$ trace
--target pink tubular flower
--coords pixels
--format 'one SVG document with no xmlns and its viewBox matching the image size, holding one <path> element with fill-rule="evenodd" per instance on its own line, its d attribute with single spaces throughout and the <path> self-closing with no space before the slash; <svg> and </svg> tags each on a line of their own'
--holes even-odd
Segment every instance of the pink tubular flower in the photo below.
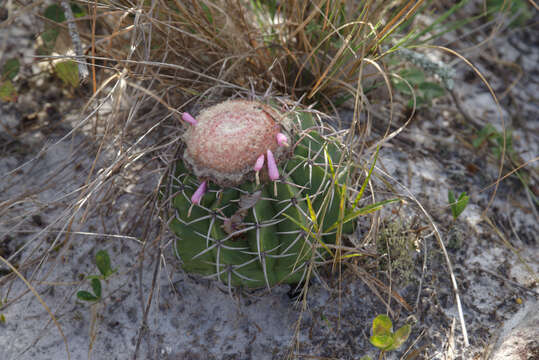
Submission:
<svg viewBox="0 0 539 360">
<path fill-rule="evenodd" d="M 259 172 L 262 168 L 264 164 L 265 160 L 264 158 L 264 154 L 263 154 L 258 157 L 254 166 L 254 170 L 257 172 Z"/>
<path fill-rule="evenodd" d="M 255 172 L 255 176 L 256 184 L 258 185 L 260 184 L 259 173 L 259 172 L 262 168 L 264 164 L 264 153 L 257 158 L 257 159 L 253 168 L 254 168 Z"/>
<path fill-rule="evenodd" d="M 199 205 L 201 200 L 207 189 L 207 181 L 203 181 L 197 189 L 191 198 L 191 202 L 194 204 Z"/>
<path fill-rule="evenodd" d="M 271 150 L 267 149 L 268 172 L 269 176 L 272 181 L 276 180 L 279 178 L 279 174 L 276 162 L 273 154 Z"/>
<path fill-rule="evenodd" d="M 279 133 L 276 135 L 276 139 L 279 146 L 284 146 L 288 147 L 289 146 L 288 141 L 288 139 L 285 134 L 281 133 Z"/>
<path fill-rule="evenodd" d="M 188 123 L 192 125 L 196 125 L 197 123 L 197 121 L 193 116 L 186 112 L 185 111 L 182 115 L 182 119 Z"/>
</svg>

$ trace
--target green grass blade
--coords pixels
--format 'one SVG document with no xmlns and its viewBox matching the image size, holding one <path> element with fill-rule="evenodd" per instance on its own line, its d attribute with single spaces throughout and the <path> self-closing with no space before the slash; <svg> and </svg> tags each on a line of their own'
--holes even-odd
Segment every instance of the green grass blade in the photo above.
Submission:
<svg viewBox="0 0 539 360">
<path fill-rule="evenodd" d="M 366 187 L 370 179 L 372 173 L 374 169 L 378 155 L 380 147 L 381 146 L 378 146 L 376 151 L 374 157 L 373 163 L 372 163 L 366 178 L 363 183 L 357 196 L 354 202 L 353 208 L 354 210 L 357 206 L 362 197 Z"/>
<path fill-rule="evenodd" d="M 393 198 L 395 199 L 390 199 L 382 201 L 366 206 L 346 215 L 342 220 L 342 224 L 346 223 L 358 217 L 359 216 L 368 214 L 372 212 L 377 211 L 387 204 L 402 200 L 399 198 Z M 325 231 L 327 232 L 331 231 L 335 229 L 339 226 L 340 221 L 337 221 L 329 228 Z"/>
<path fill-rule="evenodd" d="M 281 214 L 293 222 L 298 226 L 308 235 L 305 236 L 312 236 L 314 235 L 310 229 L 308 229 L 302 224 L 292 217 L 285 213 Z M 322 240 L 320 236 L 316 236 L 317 240 L 328 253 L 333 257 L 334 255 L 333 253 Z"/>
<path fill-rule="evenodd" d="M 311 221 L 313 224 L 314 229 L 318 234 L 319 228 L 316 214 L 313 207 L 309 196 L 307 196 L 306 199 L 310 216 L 311 217 Z"/>
<path fill-rule="evenodd" d="M 335 179 L 335 171 L 331 157 L 328 152 L 327 147 L 328 146 L 324 146 L 324 154 L 328 162 L 330 170 L 332 177 L 332 179 Z"/>
</svg>

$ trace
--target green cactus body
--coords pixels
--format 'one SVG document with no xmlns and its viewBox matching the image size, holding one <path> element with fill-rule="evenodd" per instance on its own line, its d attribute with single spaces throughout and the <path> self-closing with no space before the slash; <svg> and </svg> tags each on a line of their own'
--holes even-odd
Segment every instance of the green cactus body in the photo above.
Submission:
<svg viewBox="0 0 539 360">
<path fill-rule="evenodd" d="M 174 194 L 172 203 L 175 213 L 168 224 L 177 236 L 175 251 L 182 261 L 184 271 L 218 279 L 229 286 L 242 286 L 252 288 L 265 287 L 270 288 L 276 284 L 285 283 L 294 284 L 304 280 L 309 263 L 324 261 L 328 256 L 324 245 L 336 243 L 337 231 L 324 232 L 350 212 L 341 183 L 347 174 L 346 162 L 341 160 L 341 144 L 321 134 L 309 112 L 295 112 L 283 120 L 275 110 L 259 103 L 242 101 L 231 101 L 223 104 L 245 107 L 256 107 L 275 121 L 274 126 L 277 132 L 285 133 L 292 140 L 287 148 L 274 144 L 272 127 L 267 141 L 260 144 L 259 150 L 253 150 L 255 158 L 266 147 L 273 148 L 280 175 L 275 181 L 268 180 L 268 171 L 261 169 L 260 174 L 262 180 L 259 185 L 254 179 L 255 170 L 249 171 L 255 162 L 250 159 L 245 170 L 238 165 L 231 172 L 217 164 L 218 171 L 208 170 L 193 162 L 196 156 L 189 156 L 187 148 L 183 160 L 177 161 L 171 190 Z M 191 201 L 203 180 L 209 184 L 199 203 Z M 342 224 L 342 233 L 353 232 L 353 221 Z M 236 155 L 221 154 L 224 164 Z M 211 110 L 200 115 L 199 119 L 207 118 L 207 114 L 216 115 Z M 217 150 L 229 148 L 228 144 L 218 144 Z M 211 126 L 200 121 L 196 126 Z M 186 165 L 187 157 L 191 163 Z M 245 150 L 239 149 L 244 154 Z"/>
</svg>

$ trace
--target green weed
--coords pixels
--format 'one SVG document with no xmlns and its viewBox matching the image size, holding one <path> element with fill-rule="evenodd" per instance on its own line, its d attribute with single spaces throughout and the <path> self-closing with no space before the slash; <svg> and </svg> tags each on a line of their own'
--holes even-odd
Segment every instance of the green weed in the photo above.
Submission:
<svg viewBox="0 0 539 360">
<path fill-rule="evenodd" d="M 466 194 L 466 192 L 462 192 L 459 196 L 457 200 L 454 195 L 453 191 L 449 190 L 448 193 L 448 200 L 451 210 L 452 215 L 454 220 L 456 220 L 465 209 L 469 201 L 469 198 Z"/>
<path fill-rule="evenodd" d="M 97 301 L 101 299 L 102 295 L 102 289 L 101 280 L 105 280 L 109 277 L 116 272 L 116 269 L 112 269 L 111 264 L 110 258 L 107 252 L 103 250 L 101 250 L 96 253 L 95 260 L 96 266 L 99 271 L 101 275 L 96 275 L 88 276 L 87 279 L 90 280 L 90 283 L 93 293 L 84 290 L 78 291 L 76 295 L 80 300 L 87 301 Z"/>
<path fill-rule="evenodd" d="M 16 101 L 17 97 L 17 92 L 15 87 L 12 81 L 14 80 L 18 73 L 20 68 L 20 64 L 19 60 L 15 58 L 7 59 L 2 68 L 0 79 L 0 100 L 7 102 L 12 102 Z"/>
<path fill-rule="evenodd" d="M 433 99 L 444 96 L 446 92 L 444 88 L 438 84 L 434 82 L 426 80 L 424 73 L 421 69 L 415 68 L 407 68 L 398 72 L 399 78 L 393 78 L 393 84 L 394 88 L 404 95 L 412 97 L 411 96 L 415 95 L 415 106 L 419 108 L 420 107 L 430 106 Z M 411 109 L 414 105 L 414 100 L 413 98 L 409 100 L 407 106 Z"/>
<path fill-rule="evenodd" d="M 372 329 L 372 335 L 370 339 L 371 344 L 381 350 L 382 354 L 386 352 L 398 349 L 408 338 L 411 332 L 411 327 L 408 323 L 394 332 L 393 331 L 393 325 L 391 319 L 386 315 L 379 315 L 373 320 Z"/>
<path fill-rule="evenodd" d="M 0 324 L 5 324 L 6 322 L 5 314 L 4 313 L 0 313 Z M 0 298 L 0 308 L 4 305 L 1 296 Z"/>
<path fill-rule="evenodd" d="M 62 31 L 66 31 L 54 23 L 60 24 L 66 21 L 66 17 L 63 8 L 57 4 L 51 4 L 44 11 L 44 17 L 52 21 L 46 24 L 44 32 L 41 35 L 42 45 L 35 51 L 40 55 L 50 55 L 57 50 L 57 41 Z M 69 85 L 74 88 L 78 87 L 80 81 L 79 78 L 79 70 L 76 62 L 72 60 L 65 60 L 61 61 L 57 61 L 53 63 L 54 72 L 58 78 L 67 85 Z M 86 16 L 86 11 L 81 7 L 75 3 L 71 3 L 70 6 L 75 18 Z"/>
</svg>

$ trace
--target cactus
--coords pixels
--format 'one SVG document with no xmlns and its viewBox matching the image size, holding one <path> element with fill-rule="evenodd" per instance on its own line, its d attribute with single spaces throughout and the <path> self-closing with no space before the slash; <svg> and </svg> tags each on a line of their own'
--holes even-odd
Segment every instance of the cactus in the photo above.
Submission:
<svg viewBox="0 0 539 360">
<path fill-rule="evenodd" d="M 174 178 L 170 183 L 173 196 L 172 204 L 175 213 L 168 224 L 177 236 L 175 251 L 182 261 L 184 270 L 220 280 L 229 286 L 242 286 L 251 288 L 268 287 L 283 283 L 294 284 L 305 280 L 308 264 L 323 261 L 331 251 L 326 244 L 334 244 L 341 233 L 352 233 L 353 221 L 342 221 L 350 211 L 343 182 L 348 169 L 340 154 L 346 154 L 346 150 L 334 137 L 323 135 L 310 112 L 294 112 L 285 116 L 270 106 L 254 101 L 234 100 L 219 104 L 204 110 L 195 118 L 185 112 L 182 118 L 191 125 L 184 135 L 183 157 L 175 163 Z"/>
</svg>

